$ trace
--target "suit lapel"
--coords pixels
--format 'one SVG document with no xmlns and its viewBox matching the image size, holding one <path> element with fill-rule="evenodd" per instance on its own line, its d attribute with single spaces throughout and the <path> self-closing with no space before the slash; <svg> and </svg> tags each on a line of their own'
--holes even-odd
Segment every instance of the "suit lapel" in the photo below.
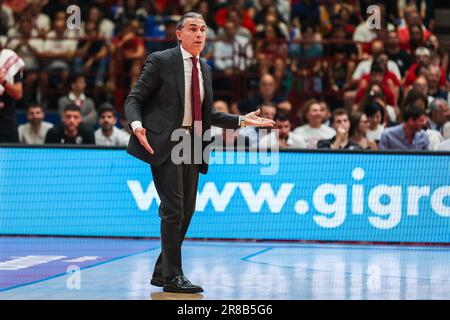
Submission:
<svg viewBox="0 0 450 320">
<path fill-rule="evenodd" d="M 178 46 L 173 50 L 172 63 L 173 73 L 175 78 L 176 84 L 181 101 L 181 105 L 184 111 L 185 97 L 185 89 L 184 68 L 183 59 L 180 47 Z"/>
<path fill-rule="evenodd" d="M 210 73 L 207 64 L 201 59 L 199 59 L 200 62 L 204 85 L 204 92 L 205 94 L 202 106 L 203 109 L 204 107 L 206 102 L 211 100 L 212 99 L 211 84 L 212 84 L 210 76 Z"/>
</svg>

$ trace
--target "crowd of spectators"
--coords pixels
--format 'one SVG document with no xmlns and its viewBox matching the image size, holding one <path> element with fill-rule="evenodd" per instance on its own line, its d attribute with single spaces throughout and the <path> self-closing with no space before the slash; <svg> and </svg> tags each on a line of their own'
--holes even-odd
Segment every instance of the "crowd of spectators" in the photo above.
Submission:
<svg viewBox="0 0 450 320">
<path fill-rule="evenodd" d="M 207 25 L 207 45 L 201 54 L 213 71 L 216 100 L 214 108 L 237 114 L 244 114 L 260 109 L 261 116 L 274 119 L 279 132 L 249 128 L 240 129 L 230 137 L 218 128 L 213 128 L 213 135 L 225 142 L 243 137 L 250 148 L 266 147 L 293 148 L 450 150 L 450 117 L 448 81 L 448 53 L 434 33 L 433 1 L 387 0 L 374 2 L 366 0 L 202 0 L 195 1 L 163 0 L 140 1 L 136 0 L 77 0 L 28 0 L 1 4 L 0 43 L 0 142 L 43 143 L 95 143 L 100 145 L 125 146 L 130 135 L 123 112 L 124 100 L 138 78 L 148 53 L 177 46 L 175 31 L 178 17 L 189 10 L 203 14 Z M 76 29 L 67 28 L 67 8 L 74 3 L 81 8 L 81 25 Z M 13 74 L 7 72 L 8 55 L 15 56 L 25 63 L 21 71 Z M 379 7 L 379 28 L 371 28 L 371 14 L 366 10 L 371 4 Z M 27 123 L 16 126 L 15 109 L 26 110 Z M 46 113 L 57 113 L 59 120 L 53 124 L 44 120 Z M 233 94 L 237 82 L 245 88 L 244 94 Z"/>
</svg>

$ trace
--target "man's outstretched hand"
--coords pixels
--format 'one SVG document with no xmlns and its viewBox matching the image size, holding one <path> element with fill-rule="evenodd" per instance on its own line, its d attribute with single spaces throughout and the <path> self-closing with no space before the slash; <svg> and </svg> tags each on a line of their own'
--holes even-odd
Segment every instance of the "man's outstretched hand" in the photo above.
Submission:
<svg viewBox="0 0 450 320">
<path fill-rule="evenodd" d="M 150 146 L 147 139 L 146 134 L 146 129 L 144 128 L 139 128 L 135 130 L 134 133 L 138 139 L 140 143 L 150 154 L 154 154 L 154 152 L 152 148 Z"/>
<path fill-rule="evenodd" d="M 260 110 L 256 110 L 258 111 L 251 112 L 245 115 L 244 118 L 245 126 L 266 127 L 272 127 L 275 125 L 275 121 L 270 119 L 262 118 L 258 116 L 260 114 Z"/>
</svg>

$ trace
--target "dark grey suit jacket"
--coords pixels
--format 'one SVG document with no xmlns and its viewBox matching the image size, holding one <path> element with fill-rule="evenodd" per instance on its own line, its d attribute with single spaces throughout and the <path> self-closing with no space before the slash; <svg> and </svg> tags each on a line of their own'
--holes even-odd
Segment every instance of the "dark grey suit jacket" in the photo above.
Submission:
<svg viewBox="0 0 450 320">
<path fill-rule="evenodd" d="M 153 53 L 149 55 L 139 79 L 125 101 L 125 113 L 128 122 L 141 121 L 146 131 L 148 141 L 155 153 L 151 155 L 139 142 L 133 133 L 128 144 L 127 152 L 135 157 L 152 165 L 158 165 L 167 160 L 176 142 L 171 141 L 171 135 L 174 130 L 181 127 L 184 115 L 185 86 L 184 79 L 184 68 L 182 55 L 179 45 L 175 48 Z M 204 85 L 204 98 L 202 108 L 202 124 L 204 133 L 213 125 L 224 128 L 236 129 L 239 125 L 239 117 L 213 110 L 213 98 L 211 72 L 206 63 L 200 59 Z M 208 169 L 207 163 L 203 159 L 200 169 L 200 173 L 206 173 Z M 210 143 L 206 140 L 203 144 L 203 150 Z"/>
</svg>

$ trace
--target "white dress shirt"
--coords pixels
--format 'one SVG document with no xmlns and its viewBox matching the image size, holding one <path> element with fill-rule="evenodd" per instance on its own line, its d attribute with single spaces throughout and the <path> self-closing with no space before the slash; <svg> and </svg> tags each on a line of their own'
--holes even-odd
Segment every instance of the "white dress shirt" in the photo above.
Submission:
<svg viewBox="0 0 450 320">
<path fill-rule="evenodd" d="M 184 115 L 182 123 L 182 126 L 192 126 L 192 116 L 191 93 L 192 72 L 193 64 L 191 58 L 193 55 L 186 51 L 180 43 L 180 47 L 183 59 L 185 84 L 185 92 L 184 111 Z M 204 89 L 204 83 L 203 76 L 201 71 L 200 56 L 196 55 L 199 79 L 200 92 L 201 104 L 203 104 L 205 90 Z M 142 128 L 142 124 L 141 121 L 133 121 L 130 125 L 134 133 L 136 129 Z M 243 116 L 240 116 L 238 122 L 241 127 L 243 124 Z"/>
<path fill-rule="evenodd" d="M 185 88 L 185 92 L 184 115 L 182 125 L 185 126 L 192 126 L 192 115 L 191 96 L 191 92 L 192 72 L 193 64 L 191 59 L 192 55 L 184 49 L 181 44 L 180 47 L 183 59 L 184 70 Z M 200 91 L 201 103 L 203 103 L 204 97 L 204 87 L 203 76 L 201 71 L 200 58 L 198 54 L 197 57 L 198 60 L 197 65 L 198 70 Z M 142 128 L 142 123 L 139 121 L 133 121 L 131 124 L 134 133 L 135 129 Z"/>
</svg>

